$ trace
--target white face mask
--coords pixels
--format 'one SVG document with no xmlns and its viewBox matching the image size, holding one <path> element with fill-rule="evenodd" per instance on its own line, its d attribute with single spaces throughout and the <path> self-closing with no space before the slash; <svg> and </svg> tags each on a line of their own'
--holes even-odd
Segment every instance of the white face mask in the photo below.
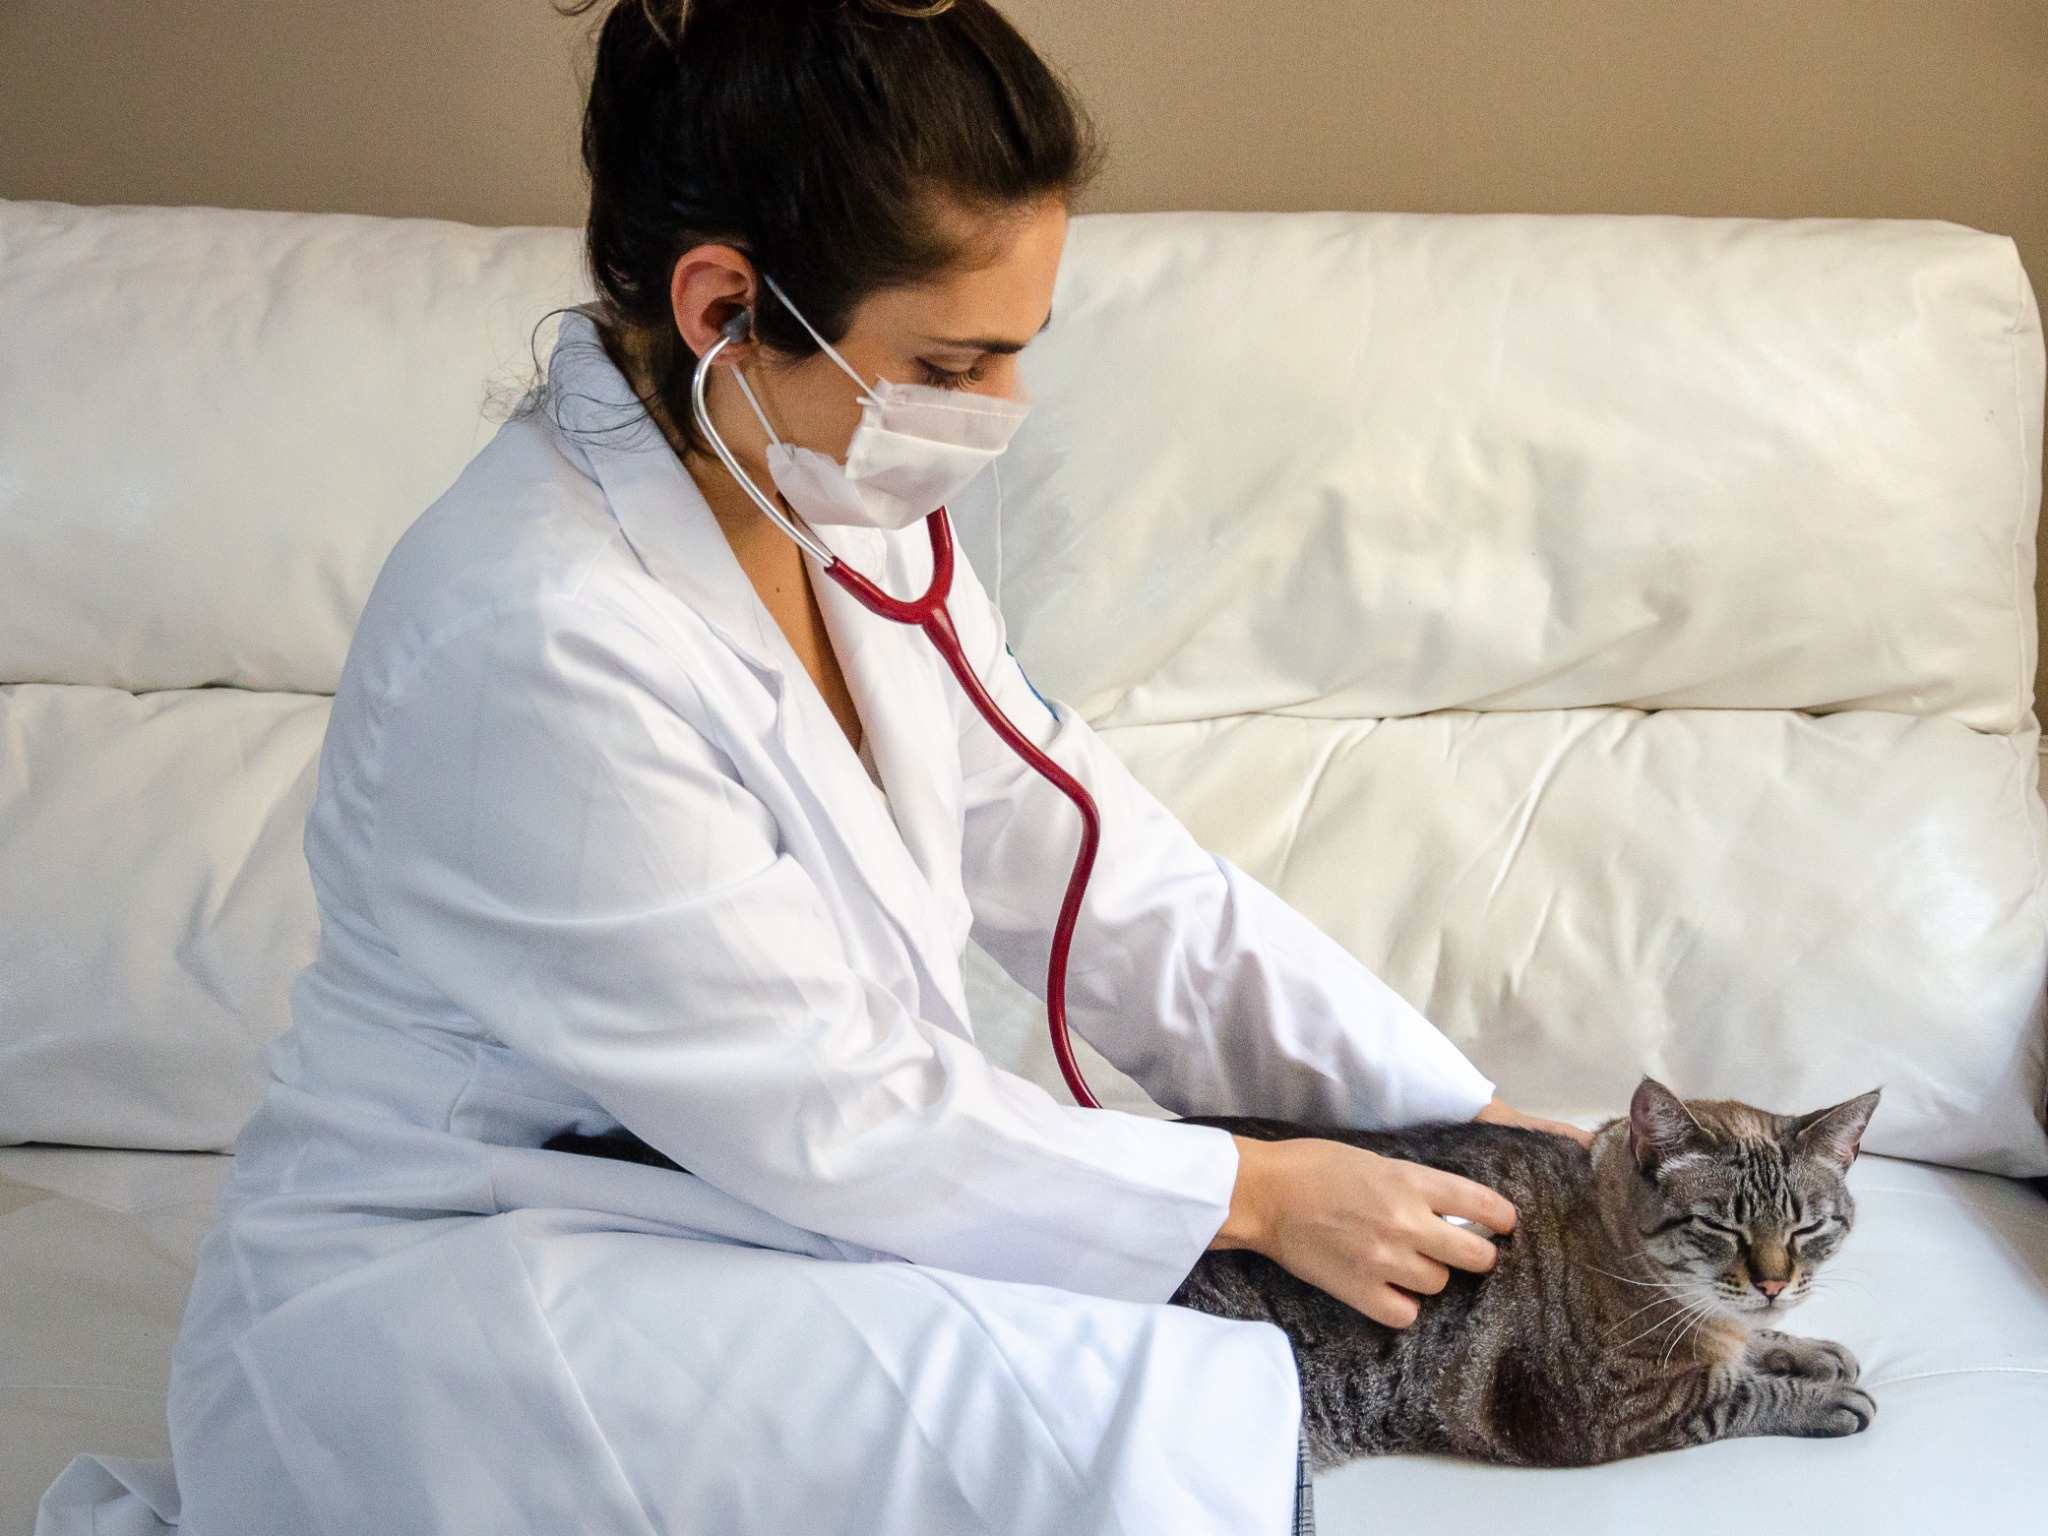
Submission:
<svg viewBox="0 0 2048 1536">
<path fill-rule="evenodd" d="M 902 529 L 921 520 L 955 496 L 980 470 L 1002 453 L 1031 406 L 1028 396 L 1005 398 L 878 380 L 872 388 L 790 303 L 777 284 L 762 273 L 765 282 L 825 352 L 862 389 L 862 417 L 848 445 L 845 462 L 780 439 L 738 368 L 733 375 L 771 442 L 765 457 L 771 478 L 790 506 L 810 524 Z"/>
</svg>

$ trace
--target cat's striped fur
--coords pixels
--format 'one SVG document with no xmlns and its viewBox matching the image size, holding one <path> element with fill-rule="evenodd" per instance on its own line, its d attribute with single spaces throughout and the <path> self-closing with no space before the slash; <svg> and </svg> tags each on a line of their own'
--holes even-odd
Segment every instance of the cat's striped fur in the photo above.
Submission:
<svg viewBox="0 0 2048 1536">
<path fill-rule="evenodd" d="M 1858 1362 L 1843 1346 L 1781 1334 L 1772 1325 L 1808 1294 L 1814 1273 L 1848 1233 L 1854 1210 L 1844 1179 L 1878 1094 L 1792 1118 L 1729 1101 L 1684 1101 L 1646 1078 L 1627 1115 L 1601 1128 L 1590 1152 L 1561 1136 L 1474 1122 L 1385 1132 L 1322 1130 L 1263 1120 L 1208 1118 L 1202 1121 L 1258 1140 L 1320 1135 L 1454 1172 L 1496 1188 L 1518 1207 L 1519 1223 L 1486 1276 L 1455 1271 L 1442 1294 L 1424 1299 L 1418 1321 L 1399 1331 L 1376 1323 L 1249 1251 L 1213 1251 L 1198 1263 L 1173 1300 L 1210 1313 L 1276 1322 L 1292 1339 L 1301 1375 L 1306 1433 L 1319 1470 L 1361 1455 L 1435 1451 L 1518 1465 L 1584 1465 L 1741 1435 L 1840 1436 L 1866 1428 L 1876 1406 L 1857 1385 Z"/>
</svg>

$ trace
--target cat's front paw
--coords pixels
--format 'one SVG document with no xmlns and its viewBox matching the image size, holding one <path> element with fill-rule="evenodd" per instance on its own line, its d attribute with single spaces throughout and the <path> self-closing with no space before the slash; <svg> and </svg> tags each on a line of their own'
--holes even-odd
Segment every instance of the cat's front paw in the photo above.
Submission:
<svg viewBox="0 0 2048 1536">
<path fill-rule="evenodd" d="M 1842 1382 L 1817 1389 L 1804 1397 L 1781 1432 L 1804 1437 L 1840 1437 L 1858 1433 L 1868 1427 L 1876 1414 L 1876 1404 L 1868 1393 L 1850 1383 Z"/>
<path fill-rule="evenodd" d="M 1756 1368 L 1769 1374 L 1823 1383 L 1841 1382 L 1853 1383 L 1860 1377 L 1860 1365 L 1853 1353 L 1834 1341 L 1805 1338 L 1769 1330 L 1759 1330 L 1751 1335 L 1749 1356 Z"/>
</svg>

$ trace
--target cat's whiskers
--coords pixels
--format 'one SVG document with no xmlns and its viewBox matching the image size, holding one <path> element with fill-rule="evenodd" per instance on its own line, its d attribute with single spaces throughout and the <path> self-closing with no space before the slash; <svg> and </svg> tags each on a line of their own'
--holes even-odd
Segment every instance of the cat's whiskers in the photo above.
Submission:
<svg viewBox="0 0 2048 1536">
<path fill-rule="evenodd" d="M 1694 1292 L 1691 1298 L 1691 1304 L 1673 1336 L 1668 1342 L 1660 1363 L 1660 1370 L 1667 1367 L 1674 1353 L 1685 1340 L 1708 1320 L 1726 1314 L 1726 1309 L 1712 1291 Z"/>
<path fill-rule="evenodd" d="M 1654 1338 L 1669 1329 L 1682 1327 L 1696 1309 L 1690 1304 L 1680 1304 L 1672 1311 L 1658 1318 L 1647 1327 L 1631 1337 L 1612 1347 L 1615 1354 L 1631 1350 L 1637 1344 Z"/>
<path fill-rule="evenodd" d="M 1685 1299 L 1673 1288 L 1666 1288 L 1670 1293 L 1646 1303 L 1615 1321 L 1606 1331 L 1610 1334 L 1650 1309 L 1662 1305 L 1670 1305 L 1676 1300 Z"/>
<path fill-rule="evenodd" d="M 1625 1348 L 1662 1327 L 1669 1326 L 1685 1317 L 1690 1298 L 1688 1290 L 1671 1278 L 1644 1279 L 1626 1276 L 1581 1260 L 1570 1260 L 1575 1266 L 1618 1282 L 1652 1290 L 1658 1293 L 1649 1301 L 1614 1321 L 1605 1332 L 1609 1336 L 1644 1313 L 1660 1306 L 1677 1307 L 1674 1311 L 1652 1323 L 1648 1329 L 1617 1347 Z M 1644 1253 L 1623 1254 L 1624 1262 L 1640 1262 L 1654 1269 L 1654 1262 Z"/>
<path fill-rule="evenodd" d="M 1702 1301 L 1694 1297 L 1680 1295 L 1672 1301 L 1673 1311 L 1654 1322 L 1647 1328 L 1615 1347 L 1619 1349 L 1626 1349 L 1635 1343 L 1656 1333 L 1661 1329 L 1678 1324 L 1696 1312 L 1705 1312 L 1715 1310 L 1711 1301 Z"/>
<path fill-rule="evenodd" d="M 1701 1308 L 1691 1321 L 1667 1346 L 1665 1353 L 1660 1362 L 1660 1370 L 1667 1368 L 1674 1352 L 1680 1343 L 1694 1332 L 1712 1315 L 1719 1310 L 1710 1304 Z"/>
<path fill-rule="evenodd" d="M 1627 1284 L 1666 1290 L 1671 1288 L 1669 1281 L 1639 1279 L 1617 1274 L 1608 1270 L 1576 1260 L 1572 1260 L 1575 1266 Z"/>
</svg>

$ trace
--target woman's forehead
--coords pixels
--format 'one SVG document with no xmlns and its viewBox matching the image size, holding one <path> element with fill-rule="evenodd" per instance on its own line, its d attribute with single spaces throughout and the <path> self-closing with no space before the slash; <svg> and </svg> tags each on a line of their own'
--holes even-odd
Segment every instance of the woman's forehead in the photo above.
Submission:
<svg viewBox="0 0 2048 1536">
<path fill-rule="evenodd" d="M 870 296 L 855 313 L 853 330 L 871 331 L 914 344 L 993 352 L 1018 352 L 1049 322 L 1052 293 L 1068 220 L 1064 206 L 1050 202 L 991 222 L 983 235 L 969 245 L 970 260 L 921 283 L 882 290 Z"/>
</svg>

